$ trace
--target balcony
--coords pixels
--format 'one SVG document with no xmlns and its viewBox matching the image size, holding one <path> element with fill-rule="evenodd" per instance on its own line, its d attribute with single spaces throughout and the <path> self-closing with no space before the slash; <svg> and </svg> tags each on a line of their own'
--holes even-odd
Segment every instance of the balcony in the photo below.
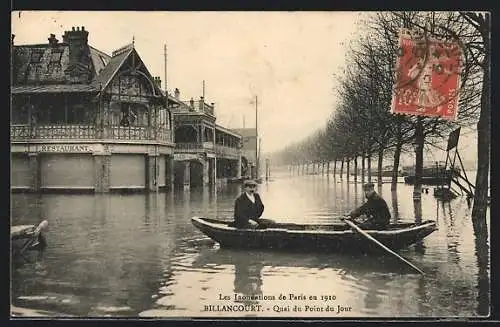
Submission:
<svg viewBox="0 0 500 327">
<path fill-rule="evenodd" d="M 11 125 L 11 141 L 25 141 L 34 139 L 45 140 L 57 139 L 58 140 L 64 139 L 65 140 L 69 139 L 73 140 L 78 139 L 92 140 L 99 139 L 124 140 L 151 141 L 153 140 L 167 143 L 172 142 L 171 131 L 163 128 L 143 127 L 136 127 L 108 126 L 102 128 L 98 128 L 94 125 L 40 125 L 36 126 L 22 125 Z"/>
<path fill-rule="evenodd" d="M 223 157 L 231 159 L 237 159 L 239 158 L 241 154 L 241 150 L 237 148 L 220 145 L 215 145 L 215 150 L 217 157 Z"/>
<path fill-rule="evenodd" d="M 179 142 L 181 143 L 176 143 L 175 146 L 176 150 L 180 150 L 180 152 L 186 152 L 195 153 L 208 151 L 212 151 L 214 150 L 214 146 L 212 142 Z"/>
</svg>

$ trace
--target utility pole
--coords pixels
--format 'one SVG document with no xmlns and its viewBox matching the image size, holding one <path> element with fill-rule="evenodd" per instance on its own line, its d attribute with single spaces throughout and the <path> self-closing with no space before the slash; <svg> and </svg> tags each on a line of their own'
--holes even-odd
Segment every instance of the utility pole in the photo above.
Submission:
<svg viewBox="0 0 500 327">
<path fill-rule="evenodd" d="M 258 180 L 259 176 L 259 146 L 258 127 L 258 98 L 259 97 L 255 96 L 255 131 L 256 135 L 255 144 L 256 150 L 255 148 L 256 167 L 256 177 Z"/>
</svg>

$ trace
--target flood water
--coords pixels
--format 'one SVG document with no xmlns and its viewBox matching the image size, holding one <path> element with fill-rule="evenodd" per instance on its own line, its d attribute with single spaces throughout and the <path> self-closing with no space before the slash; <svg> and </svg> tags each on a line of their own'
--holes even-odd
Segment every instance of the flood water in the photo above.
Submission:
<svg viewBox="0 0 500 327">
<path fill-rule="evenodd" d="M 58 315 L 104 317 L 267 317 L 464 317 L 489 315 L 489 232 L 486 226 L 473 226 L 470 215 L 471 211 L 464 196 L 445 203 L 436 201 L 430 188 L 428 194 L 423 193 L 420 206 L 413 204 L 411 186 L 399 183 L 397 193 L 392 194 L 388 183 L 379 191 L 388 203 L 394 221 L 437 220 L 439 229 L 416 246 L 397 252 L 425 272 L 425 276 L 419 275 L 390 255 L 355 256 L 340 254 L 294 253 L 221 249 L 202 235 L 190 222 L 192 215 L 231 219 L 234 199 L 242 189 L 235 185 L 213 192 L 207 188 L 189 192 L 129 195 L 46 195 L 12 194 L 11 203 L 12 225 L 37 223 L 45 218 L 49 220 L 47 235 L 48 245 L 42 256 L 30 256 L 27 262 L 12 264 L 11 299 L 15 306 L 51 311 Z M 360 184 L 321 175 L 293 176 L 284 171 L 268 183 L 264 182 L 258 189 L 265 205 L 264 217 L 276 220 L 309 223 L 335 222 L 341 215 L 364 202 Z M 241 304 L 261 305 L 261 311 L 205 311 L 208 305 L 237 305 Z M 258 300 L 237 300 L 234 295 L 262 295 Z"/>
</svg>

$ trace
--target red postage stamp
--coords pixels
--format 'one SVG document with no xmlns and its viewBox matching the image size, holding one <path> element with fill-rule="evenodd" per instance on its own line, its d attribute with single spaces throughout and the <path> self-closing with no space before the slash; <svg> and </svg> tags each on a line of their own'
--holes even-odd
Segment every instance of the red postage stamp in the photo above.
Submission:
<svg viewBox="0 0 500 327">
<path fill-rule="evenodd" d="M 399 51 L 396 68 L 395 88 L 392 101 L 391 113 L 435 117 L 440 117 L 451 120 L 456 120 L 458 113 L 458 109 L 460 82 L 460 75 L 462 67 L 462 50 L 458 42 L 436 40 L 403 28 L 400 33 L 399 46 Z"/>
</svg>

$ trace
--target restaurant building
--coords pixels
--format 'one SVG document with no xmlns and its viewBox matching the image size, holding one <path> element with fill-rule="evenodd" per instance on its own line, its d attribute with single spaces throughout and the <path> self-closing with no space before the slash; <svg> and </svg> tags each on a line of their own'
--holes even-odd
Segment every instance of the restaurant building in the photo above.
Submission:
<svg viewBox="0 0 500 327">
<path fill-rule="evenodd" d="M 173 121 L 171 108 L 180 103 L 173 97 L 166 98 L 161 89 L 161 80 L 151 75 L 132 43 L 113 52 L 110 56 L 88 44 L 88 31 L 83 27 L 75 27 L 65 32 L 60 43 L 52 33 L 45 44 L 15 45 L 12 35 L 11 59 L 12 72 L 11 103 L 11 189 L 33 191 L 74 191 L 107 192 L 117 190 L 137 190 L 156 191 L 173 187 L 174 156 Z"/>
</svg>

